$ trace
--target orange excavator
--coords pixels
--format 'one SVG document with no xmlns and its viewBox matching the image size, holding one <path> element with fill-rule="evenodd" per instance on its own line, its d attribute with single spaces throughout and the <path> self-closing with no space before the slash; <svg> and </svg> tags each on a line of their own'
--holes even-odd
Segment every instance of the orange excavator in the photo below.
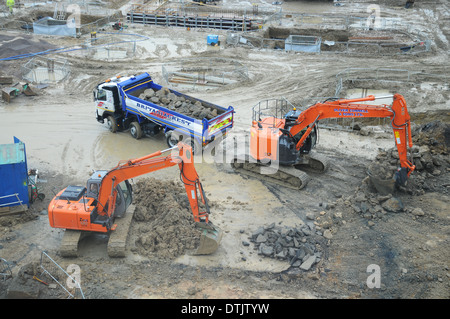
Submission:
<svg viewBox="0 0 450 319">
<path fill-rule="evenodd" d="M 312 151 L 316 143 L 318 131 L 317 127 L 320 120 L 332 118 L 390 118 L 395 138 L 395 144 L 397 148 L 400 160 L 400 167 L 393 177 L 396 185 L 404 186 L 415 167 L 408 158 L 408 147 L 412 147 L 410 118 L 404 97 L 398 94 L 391 96 L 376 97 L 372 95 L 363 98 L 349 99 L 331 99 L 314 104 L 303 111 L 294 109 L 280 114 L 280 110 L 275 110 L 275 116 L 267 116 L 268 110 L 254 107 L 252 126 L 250 130 L 250 153 L 245 152 L 236 155 L 231 165 L 236 171 L 275 183 L 297 189 L 305 187 L 309 179 L 307 174 L 298 169 L 305 165 L 317 171 L 325 171 L 329 165 L 327 159 Z M 371 100 L 393 98 L 392 105 L 381 105 L 361 104 Z"/>
<path fill-rule="evenodd" d="M 218 247 L 223 232 L 209 221 L 209 208 L 206 197 L 193 163 L 192 148 L 181 142 L 174 147 L 166 150 L 156 152 L 140 158 L 120 162 L 117 166 L 108 171 L 103 170 L 97 171 L 88 179 L 86 187 L 80 186 L 69 186 L 62 190 L 53 198 L 48 207 L 48 214 L 50 226 L 54 228 L 63 228 L 65 231 L 60 250 L 61 255 L 65 257 L 78 256 L 78 244 L 83 234 L 96 233 L 102 233 L 109 234 L 108 247 L 108 254 L 112 257 L 124 257 L 126 241 L 135 207 L 132 203 L 132 187 L 128 179 L 176 165 L 179 166 L 181 178 L 186 190 L 195 223 L 201 231 L 200 243 L 196 250 L 191 253 L 200 255 L 213 253 Z M 200 211 L 199 198 L 203 204 L 205 211 Z M 166 156 L 160 156 L 167 152 L 171 153 Z"/>
</svg>

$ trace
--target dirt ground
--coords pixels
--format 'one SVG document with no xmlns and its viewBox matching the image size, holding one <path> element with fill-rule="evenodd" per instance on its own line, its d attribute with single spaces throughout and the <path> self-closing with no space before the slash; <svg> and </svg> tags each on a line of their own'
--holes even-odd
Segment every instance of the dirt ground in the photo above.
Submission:
<svg viewBox="0 0 450 319">
<path fill-rule="evenodd" d="M 243 45 L 225 46 L 227 32 L 213 30 L 225 44 L 214 50 L 206 46 L 206 37 L 212 30 L 189 30 L 128 24 L 127 33 L 148 36 L 146 40 L 136 42 L 136 54 L 125 59 L 110 59 L 87 55 L 81 50 L 51 55 L 66 60 L 71 72 L 65 79 L 41 88 L 35 87 L 37 96 L 18 96 L 9 103 L 0 100 L 0 144 L 10 144 L 14 135 L 26 144 L 28 168 L 39 169 L 41 192 L 45 194 L 45 200 L 34 202 L 27 213 L 0 217 L 0 257 L 6 261 L 13 275 L 0 280 L 0 298 L 66 298 L 67 294 L 39 269 L 43 250 L 65 270 L 76 264 L 81 270 L 79 279 L 84 296 L 89 299 L 290 299 L 448 299 L 450 295 L 449 247 L 450 167 L 450 106 L 448 99 L 449 6 L 445 0 L 419 3 L 407 10 L 401 0 L 380 2 L 381 17 L 394 17 L 426 34 L 432 43 L 430 52 L 413 55 L 305 54 Z M 312 179 L 304 190 L 295 191 L 237 174 L 226 163 L 202 161 L 196 167 L 211 206 L 211 221 L 224 231 L 220 248 L 210 256 L 193 256 L 188 253 L 196 244 L 196 235 L 176 167 L 134 179 L 135 201 L 138 205 L 130 234 L 126 258 L 109 258 L 106 251 L 107 236 L 95 234 L 86 237 L 80 244 L 79 258 L 63 258 L 57 253 L 64 230 L 50 228 L 46 209 L 54 194 L 68 185 L 84 185 L 93 170 L 112 168 L 121 160 L 139 157 L 168 147 L 162 135 L 134 140 L 127 131 L 113 134 L 96 121 L 92 92 L 95 85 L 112 76 L 149 72 L 156 83 L 163 83 L 162 67 L 185 58 L 198 58 L 199 66 L 210 67 L 209 59 L 221 58 L 238 61 L 248 69 L 248 79 L 222 87 L 172 87 L 175 89 L 221 106 L 235 108 L 235 125 L 226 140 L 243 138 L 250 126 L 253 106 L 263 100 L 283 97 L 295 104 L 307 98 L 332 96 L 335 91 L 337 74 L 348 68 L 391 69 L 394 75 L 398 69 L 427 74 L 404 86 L 388 82 L 364 83 L 362 88 L 390 94 L 399 92 L 405 96 L 413 123 L 414 163 L 417 167 L 405 187 L 388 194 L 381 194 L 370 181 L 367 172 L 376 165 L 391 172 L 398 164 L 390 124 L 362 125 L 361 130 L 349 131 L 320 128 L 316 151 L 328 157 L 331 164 L 325 173 L 308 172 Z M 316 262 L 307 270 L 294 265 L 294 260 L 266 255 L 256 245 L 256 233 L 261 229 L 267 232 L 272 229 L 303 230 L 301 247 L 315 246 Z M 31 35 L 18 28 L 1 30 L 0 59 L 14 54 L 6 44 L 16 40 L 25 52 L 80 45 L 88 36 L 78 39 Z M 368 2 L 347 1 L 344 7 L 333 6 L 332 2 L 290 1 L 283 4 L 285 12 L 329 13 L 365 17 Z M 21 67 L 26 60 L 0 61 L 2 76 L 11 75 L 21 81 Z M 281 19 L 282 28 L 299 27 L 294 18 Z M 357 85 L 354 81 L 346 83 L 342 97 L 347 97 Z M 15 12 L 15 18 L 20 20 L 34 9 L 27 8 Z M 114 8 L 126 8 L 126 2 L 114 2 Z M 47 286 L 32 278 L 36 276 L 51 284 Z M 378 268 L 379 281 L 373 280 Z"/>
</svg>

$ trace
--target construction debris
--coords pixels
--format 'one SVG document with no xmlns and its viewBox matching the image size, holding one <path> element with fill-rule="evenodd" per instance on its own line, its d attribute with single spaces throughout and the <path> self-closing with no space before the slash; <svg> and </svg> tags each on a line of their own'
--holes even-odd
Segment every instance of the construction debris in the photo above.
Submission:
<svg viewBox="0 0 450 319">
<path fill-rule="evenodd" d="M 13 84 L 13 77 L 9 76 L 0 76 L 0 85 L 9 84 Z"/>
<path fill-rule="evenodd" d="M 22 93 L 26 95 L 27 96 L 33 96 L 37 95 L 36 93 L 31 87 L 29 83 L 17 83 L 17 84 L 11 87 L 6 87 L 2 89 L 2 98 L 5 102 L 10 103 L 12 99 L 18 96 Z"/>
<path fill-rule="evenodd" d="M 291 267 L 300 269 L 306 271 L 310 270 L 312 266 L 318 263 L 324 256 L 327 240 L 326 236 L 331 239 L 331 234 L 329 230 L 322 231 L 317 228 L 313 221 L 309 221 L 304 225 L 297 227 L 277 226 L 273 223 L 268 226 L 259 228 L 251 235 L 250 239 L 254 244 L 259 254 L 263 256 L 288 261 Z"/>
<path fill-rule="evenodd" d="M 448 157 L 448 148 L 450 145 L 450 125 L 439 121 L 435 121 L 415 128 L 413 135 L 413 140 L 415 145 L 412 149 L 412 154 L 413 162 L 416 167 L 414 173 L 410 178 L 406 187 L 402 190 L 412 195 L 418 196 L 422 195 L 426 192 L 435 192 L 443 194 L 448 194 L 450 184 L 440 184 L 431 182 L 430 177 L 436 177 L 441 175 L 450 170 L 450 161 Z M 346 206 L 350 206 L 354 212 L 373 222 L 374 220 L 383 219 L 387 213 L 396 213 L 409 212 L 416 216 L 422 216 L 426 214 L 422 211 L 416 210 L 407 207 L 398 197 L 397 191 L 403 191 L 393 189 L 393 193 L 380 193 L 378 187 L 373 183 L 373 179 L 366 177 L 356 190 L 354 195 L 343 201 Z M 392 178 L 398 166 L 398 154 L 395 148 L 384 151 L 380 151 L 375 162 L 369 165 L 369 169 L 372 174 L 380 179 L 388 180 Z"/>
<path fill-rule="evenodd" d="M 2 98 L 5 102 L 10 103 L 12 99 L 18 96 L 20 92 L 19 89 L 12 87 L 2 88 Z"/>
<path fill-rule="evenodd" d="M 234 80 L 227 79 L 223 77 L 207 76 L 203 74 L 193 74 L 182 72 L 171 72 L 171 76 L 169 81 L 175 83 L 183 83 L 201 85 L 216 86 L 220 86 L 233 84 L 237 82 Z"/>
</svg>

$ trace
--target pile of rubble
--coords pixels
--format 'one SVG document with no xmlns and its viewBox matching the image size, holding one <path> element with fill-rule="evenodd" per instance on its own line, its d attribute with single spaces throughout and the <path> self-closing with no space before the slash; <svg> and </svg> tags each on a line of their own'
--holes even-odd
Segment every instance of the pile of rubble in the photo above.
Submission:
<svg viewBox="0 0 450 319">
<path fill-rule="evenodd" d="M 431 152 L 437 154 L 448 155 L 450 148 L 450 124 L 446 124 L 439 121 L 433 121 L 417 127 L 413 129 L 412 134 L 412 140 L 415 145 L 427 146 Z"/>
<path fill-rule="evenodd" d="M 424 211 L 419 208 L 409 207 L 400 200 L 402 194 L 419 195 L 429 192 L 448 194 L 450 190 L 450 183 L 448 183 L 448 175 L 450 171 L 450 159 L 448 155 L 448 150 L 450 146 L 450 125 L 437 121 L 418 126 L 412 131 L 413 146 L 411 150 L 413 164 L 415 168 L 404 187 L 395 188 L 392 193 L 380 193 L 370 177 L 366 177 L 356 189 L 354 195 L 348 198 L 342 198 L 338 200 L 338 205 L 350 206 L 354 211 L 368 220 L 368 226 L 374 225 L 374 221 L 384 218 L 385 214 L 407 212 L 417 217 L 425 215 Z M 368 168 L 371 175 L 386 181 L 393 180 L 394 174 L 400 166 L 397 148 L 394 147 L 388 150 L 380 151 L 375 160 Z"/>
<path fill-rule="evenodd" d="M 254 245 L 260 255 L 289 262 L 291 267 L 298 268 L 304 271 L 310 270 L 314 265 L 318 263 L 325 257 L 327 241 L 332 237 L 330 230 L 325 230 L 322 234 L 321 229 L 317 228 L 314 222 L 310 221 L 303 225 L 298 227 L 276 226 L 272 224 L 268 226 L 258 228 L 249 238 Z"/>
<path fill-rule="evenodd" d="M 415 170 L 411 175 L 408 184 L 411 184 L 407 190 L 410 194 L 432 190 L 447 193 L 448 191 L 447 187 L 441 183 L 433 184 L 431 180 L 441 178 L 450 172 L 450 160 L 449 156 L 450 142 L 450 125 L 438 121 L 434 121 L 429 123 L 415 127 L 412 133 L 413 146 L 411 150 L 412 156 L 412 162 L 415 166 Z M 399 157 L 396 147 L 379 153 L 376 159 L 378 166 L 385 165 L 386 178 L 396 170 L 399 166 Z M 442 187 L 442 189 L 436 189 L 436 187 Z"/>
<path fill-rule="evenodd" d="M 218 110 L 204 105 L 199 101 L 194 102 L 187 99 L 183 96 L 178 96 L 170 91 L 168 88 L 163 88 L 159 90 L 147 89 L 139 95 L 139 98 L 164 107 L 177 112 L 196 119 L 201 120 L 205 118 L 209 120 L 215 117 L 221 113 Z"/>
</svg>

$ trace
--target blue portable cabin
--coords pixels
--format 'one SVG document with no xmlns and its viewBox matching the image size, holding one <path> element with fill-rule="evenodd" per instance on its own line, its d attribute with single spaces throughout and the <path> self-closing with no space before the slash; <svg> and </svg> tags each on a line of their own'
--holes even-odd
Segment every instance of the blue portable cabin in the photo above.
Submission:
<svg viewBox="0 0 450 319">
<path fill-rule="evenodd" d="M 29 203 L 28 180 L 28 173 L 26 155 L 25 144 L 14 136 L 14 144 L 4 144 L 0 145 L 0 208 L 5 207 L 12 207 L 20 205 L 26 206 L 28 209 Z"/>
<path fill-rule="evenodd" d="M 219 42 L 219 36 L 217 35 L 213 35 L 211 34 L 207 36 L 207 45 L 214 46 L 221 44 Z"/>
<path fill-rule="evenodd" d="M 214 118 L 209 120 L 205 119 L 199 120 L 167 108 L 139 98 L 139 93 L 147 89 L 161 90 L 162 86 L 153 82 L 148 72 L 133 77 L 125 81 L 117 83 L 120 93 L 122 110 L 125 114 L 125 119 L 136 117 L 139 123 L 150 121 L 156 123 L 164 128 L 164 133 L 171 130 L 175 130 L 184 135 L 193 137 L 198 144 L 203 146 L 214 140 L 219 133 L 224 136 L 233 125 L 233 120 L 234 108 L 230 106 L 226 108 L 198 99 L 171 89 L 168 90 L 177 96 L 181 96 L 192 102 L 200 101 L 204 106 L 218 110 L 220 114 Z"/>
</svg>

